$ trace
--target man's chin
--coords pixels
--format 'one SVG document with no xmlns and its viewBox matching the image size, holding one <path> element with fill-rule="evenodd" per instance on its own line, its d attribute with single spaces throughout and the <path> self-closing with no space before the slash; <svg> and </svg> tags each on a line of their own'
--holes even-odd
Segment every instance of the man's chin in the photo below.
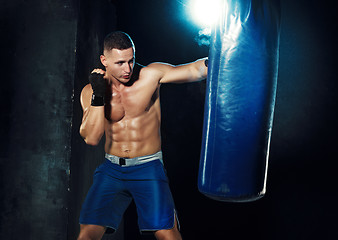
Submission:
<svg viewBox="0 0 338 240">
<path fill-rule="evenodd" d="M 130 78 L 120 78 L 119 81 L 120 82 L 124 84 L 128 83 L 130 80 Z"/>
</svg>

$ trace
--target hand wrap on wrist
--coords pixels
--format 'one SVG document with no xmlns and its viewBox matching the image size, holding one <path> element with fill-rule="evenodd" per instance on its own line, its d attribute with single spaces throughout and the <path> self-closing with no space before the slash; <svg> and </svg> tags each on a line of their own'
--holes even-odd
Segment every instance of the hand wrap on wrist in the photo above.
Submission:
<svg viewBox="0 0 338 240">
<path fill-rule="evenodd" d="M 204 63 L 207 68 L 208 66 L 208 59 L 209 58 L 205 59 Z"/>
<path fill-rule="evenodd" d="M 92 87 L 93 91 L 93 93 L 91 103 L 92 106 L 103 106 L 105 102 L 104 100 L 106 89 L 106 82 L 103 74 L 95 73 L 91 73 L 89 77 L 89 81 Z"/>
<path fill-rule="evenodd" d="M 104 106 L 105 103 L 104 98 L 105 97 L 99 96 L 94 95 L 96 94 L 92 94 L 91 105 L 94 106 Z"/>
</svg>

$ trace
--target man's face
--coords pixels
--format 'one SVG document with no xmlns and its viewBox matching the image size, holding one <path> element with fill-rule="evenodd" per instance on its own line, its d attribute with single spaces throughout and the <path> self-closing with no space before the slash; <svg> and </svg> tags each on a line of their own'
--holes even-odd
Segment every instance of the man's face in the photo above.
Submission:
<svg viewBox="0 0 338 240">
<path fill-rule="evenodd" d="M 135 62 L 134 51 L 132 47 L 127 49 L 122 50 L 116 49 L 115 48 L 109 51 L 104 51 L 104 56 L 101 56 L 101 60 L 106 69 L 108 77 L 112 77 L 122 83 L 127 83 L 130 79 L 132 75 L 133 69 Z"/>
</svg>

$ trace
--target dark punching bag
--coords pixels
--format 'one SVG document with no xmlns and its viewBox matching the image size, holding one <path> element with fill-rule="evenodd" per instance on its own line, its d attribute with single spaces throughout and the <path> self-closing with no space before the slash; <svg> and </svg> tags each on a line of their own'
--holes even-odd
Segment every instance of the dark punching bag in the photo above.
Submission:
<svg viewBox="0 0 338 240">
<path fill-rule="evenodd" d="M 265 194 L 270 140 L 272 127 L 277 81 L 279 50 L 280 13 L 279 2 L 272 0 L 224 0 L 222 4 L 222 13 L 217 25 L 212 32 L 209 53 L 209 65 L 204 118 L 203 137 L 198 182 L 199 191 L 213 199 L 221 201 L 239 202 L 252 201 L 260 198 Z"/>
</svg>

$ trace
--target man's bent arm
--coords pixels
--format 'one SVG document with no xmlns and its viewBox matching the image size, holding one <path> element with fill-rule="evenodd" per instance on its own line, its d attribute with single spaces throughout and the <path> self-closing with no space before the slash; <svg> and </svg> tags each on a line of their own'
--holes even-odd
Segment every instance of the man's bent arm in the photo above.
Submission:
<svg viewBox="0 0 338 240">
<path fill-rule="evenodd" d="M 89 83 L 87 86 L 85 86 L 81 93 L 81 103 L 83 110 L 83 114 L 82 123 L 80 127 L 80 134 L 84 139 L 85 142 L 89 145 L 97 145 L 100 141 L 104 133 L 104 123 L 105 119 L 104 114 L 104 106 L 91 106 L 92 89 Z"/>
<path fill-rule="evenodd" d="M 163 63 L 154 63 L 149 65 L 149 67 L 153 67 L 159 70 L 160 78 L 160 83 L 180 83 L 200 81 L 207 78 L 207 68 L 205 62 L 207 58 L 203 58 L 191 63 L 175 66 Z"/>
</svg>

